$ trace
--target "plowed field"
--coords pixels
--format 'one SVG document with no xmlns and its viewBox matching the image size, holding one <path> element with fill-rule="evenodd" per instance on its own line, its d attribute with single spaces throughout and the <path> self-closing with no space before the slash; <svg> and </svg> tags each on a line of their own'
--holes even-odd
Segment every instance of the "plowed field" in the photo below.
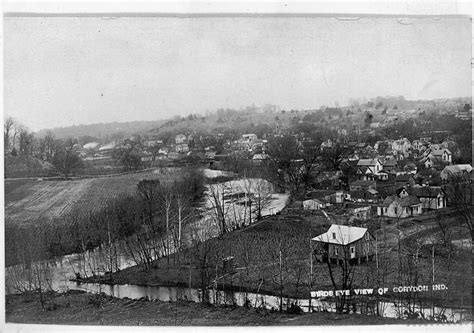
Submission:
<svg viewBox="0 0 474 333">
<path fill-rule="evenodd" d="M 42 218 L 51 220 L 60 219 L 72 211 L 78 209 L 84 211 L 93 211 L 101 208 L 111 199 L 116 196 L 123 194 L 129 194 L 135 192 L 137 183 L 142 179 L 171 178 L 170 175 L 166 175 L 150 172 L 145 173 L 131 174 L 112 177 L 72 180 L 68 181 L 56 180 L 24 180 L 20 181 L 8 180 L 5 181 L 5 216 L 8 223 L 14 223 L 18 224 L 29 223 Z"/>
</svg>

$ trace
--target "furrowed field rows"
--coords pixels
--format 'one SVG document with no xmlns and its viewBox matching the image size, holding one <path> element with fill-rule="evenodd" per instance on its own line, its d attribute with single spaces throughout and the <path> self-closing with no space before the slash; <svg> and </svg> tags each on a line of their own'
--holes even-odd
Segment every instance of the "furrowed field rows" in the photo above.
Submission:
<svg viewBox="0 0 474 333">
<path fill-rule="evenodd" d="M 169 181 L 173 179 L 172 173 L 162 173 L 148 172 L 146 173 L 134 174 L 112 177 L 74 180 L 70 181 L 49 181 L 33 180 L 26 182 L 18 182 L 18 187 L 13 184 L 8 184 L 8 191 L 5 191 L 5 214 L 7 222 L 17 224 L 30 223 L 41 218 L 52 220 L 60 219 L 75 210 L 79 210 L 85 212 L 91 212 L 99 210 L 105 206 L 110 200 L 117 196 L 124 194 L 130 194 L 136 191 L 136 186 L 139 181 L 143 179 L 159 179 L 163 181 Z"/>
</svg>

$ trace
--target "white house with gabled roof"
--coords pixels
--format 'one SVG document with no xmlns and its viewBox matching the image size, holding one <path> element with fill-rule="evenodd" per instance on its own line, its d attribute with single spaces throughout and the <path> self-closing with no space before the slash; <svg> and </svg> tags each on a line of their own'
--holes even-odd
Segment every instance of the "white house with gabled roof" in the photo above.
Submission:
<svg viewBox="0 0 474 333">
<path fill-rule="evenodd" d="M 346 261 L 353 263 L 359 263 L 370 260 L 375 255 L 375 237 L 365 228 L 342 225 L 332 224 L 328 231 L 316 237 L 312 238 L 312 241 L 316 243 L 316 257 L 318 260 L 325 261 L 329 260 L 340 263 Z"/>
</svg>

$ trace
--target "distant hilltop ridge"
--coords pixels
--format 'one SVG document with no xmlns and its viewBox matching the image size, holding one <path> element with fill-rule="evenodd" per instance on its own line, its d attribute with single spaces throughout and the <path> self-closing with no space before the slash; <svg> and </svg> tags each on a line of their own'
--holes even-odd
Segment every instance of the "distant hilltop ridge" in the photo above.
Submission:
<svg viewBox="0 0 474 333">
<path fill-rule="evenodd" d="M 55 137 L 60 138 L 76 137 L 89 136 L 98 138 L 102 138 L 117 134 L 128 136 L 138 132 L 146 132 L 163 124 L 167 120 L 156 120 L 154 121 L 139 121 L 121 122 L 99 123 L 61 127 L 41 130 L 35 133 L 38 136 L 44 136 L 49 131 L 54 134 Z"/>
<path fill-rule="evenodd" d="M 168 130 L 174 128 L 178 130 L 208 128 L 213 126 L 231 128 L 247 125 L 263 123 L 268 125 L 284 121 L 291 114 L 298 112 L 316 112 L 344 110 L 360 111 L 364 112 L 378 109 L 411 110 L 436 108 L 440 106 L 447 108 L 453 108 L 472 103 L 470 97 L 444 98 L 429 100 L 407 100 L 402 96 L 378 96 L 374 98 L 349 99 L 348 105 L 342 106 L 336 101 L 334 106 L 322 106 L 318 109 L 302 110 L 284 109 L 276 105 L 267 104 L 262 106 L 248 106 L 237 109 L 229 108 L 220 108 L 212 112 L 207 111 L 205 115 L 197 114 L 190 114 L 186 116 L 175 116 L 162 120 L 98 123 L 46 129 L 41 130 L 35 133 L 38 137 L 44 136 L 49 130 L 56 138 L 81 137 L 88 136 L 92 138 L 98 138 L 108 142 L 115 136 L 125 137 L 141 133 L 156 133 L 162 130 Z"/>
</svg>

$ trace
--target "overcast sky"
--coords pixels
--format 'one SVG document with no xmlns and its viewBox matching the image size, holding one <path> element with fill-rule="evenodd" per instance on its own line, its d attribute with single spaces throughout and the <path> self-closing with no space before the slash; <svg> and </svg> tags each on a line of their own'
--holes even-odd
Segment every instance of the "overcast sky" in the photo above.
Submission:
<svg viewBox="0 0 474 333">
<path fill-rule="evenodd" d="M 196 18 L 130 17 L 111 19 L 92 17 L 5 17 L 4 22 L 4 56 L 5 114 L 14 117 L 33 130 L 63 126 L 102 122 L 163 119 L 175 115 L 212 111 L 220 107 L 237 108 L 248 105 L 275 104 L 287 109 L 308 109 L 326 105 L 333 106 L 337 100 L 342 106 L 351 98 L 402 95 L 409 99 L 425 99 L 471 96 L 471 21 L 467 18 L 418 19 L 364 18 L 355 21 L 332 18 L 296 18 L 244 17 Z"/>
</svg>

